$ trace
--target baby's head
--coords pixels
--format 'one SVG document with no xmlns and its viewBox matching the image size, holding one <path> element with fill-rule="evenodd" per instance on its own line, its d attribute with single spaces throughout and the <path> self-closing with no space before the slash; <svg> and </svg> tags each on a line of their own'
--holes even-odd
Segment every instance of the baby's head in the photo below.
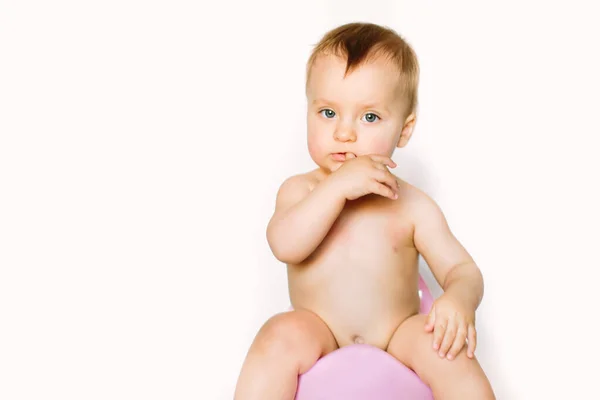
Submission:
<svg viewBox="0 0 600 400">
<path fill-rule="evenodd" d="M 306 78 L 308 145 L 310 155 L 317 165 L 327 171 L 332 171 L 340 167 L 342 156 L 338 153 L 351 153 L 355 155 L 376 154 L 391 156 L 396 148 L 405 146 L 410 138 L 416 119 L 419 66 L 414 50 L 393 30 L 370 23 L 350 23 L 327 32 L 314 49 L 308 61 Z"/>
</svg>

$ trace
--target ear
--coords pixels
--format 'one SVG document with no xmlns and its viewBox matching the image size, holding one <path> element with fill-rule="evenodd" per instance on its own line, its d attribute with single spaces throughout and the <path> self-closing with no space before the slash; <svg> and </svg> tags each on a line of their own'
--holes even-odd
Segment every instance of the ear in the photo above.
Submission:
<svg viewBox="0 0 600 400">
<path fill-rule="evenodd" d="M 416 115 L 412 112 L 406 119 L 404 123 L 400 137 L 398 141 L 397 146 L 399 148 L 406 146 L 412 135 L 416 121 Z"/>
</svg>

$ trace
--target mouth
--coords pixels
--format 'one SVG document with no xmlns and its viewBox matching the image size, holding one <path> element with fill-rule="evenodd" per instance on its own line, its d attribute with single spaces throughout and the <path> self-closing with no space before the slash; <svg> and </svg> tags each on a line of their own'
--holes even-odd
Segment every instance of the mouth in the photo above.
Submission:
<svg viewBox="0 0 600 400">
<path fill-rule="evenodd" d="M 348 159 L 352 158 L 356 158 L 356 155 L 353 153 L 348 152 L 346 153 L 332 153 L 332 158 L 336 161 L 340 161 L 342 162 Z"/>
</svg>

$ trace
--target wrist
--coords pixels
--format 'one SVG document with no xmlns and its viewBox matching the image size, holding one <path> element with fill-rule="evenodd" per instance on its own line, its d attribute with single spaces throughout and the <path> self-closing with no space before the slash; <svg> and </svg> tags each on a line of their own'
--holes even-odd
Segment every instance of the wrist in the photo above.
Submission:
<svg viewBox="0 0 600 400">
<path fill-rule="evenodd" d="M 330 199 L 335 202 L 339 202 L 343 206 L 347 199 L 347 197 L 338 181 L 334 175 L 332 173 L 319 184 L 320 188 L 326 195 Z"/>
<path fill-rule="evenodd" d="M 475 312 L 478 307 L 480 303 L 481 298 L 478 293 L 477 289 L 464 280 L 458 280 L 449 285 L 445 292 L 460 303 Z"/>
</svg>

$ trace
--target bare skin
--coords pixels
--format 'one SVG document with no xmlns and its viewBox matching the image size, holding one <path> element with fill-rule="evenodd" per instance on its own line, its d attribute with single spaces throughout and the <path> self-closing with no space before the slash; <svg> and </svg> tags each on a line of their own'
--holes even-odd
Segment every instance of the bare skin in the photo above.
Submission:
<svg viewBox="0 0 600 400">
<path fill-rule="evenodd" d="M 368 343 L 385 351 L 394 332 L 401 322 L 419 311 L 418 282 L 418 253 L 413 244 L 413 227 L 409 215 L 406 192 L 410 190 L 407 184 L 399 182 L 399 199 L 394 201 L 377 195 L 370 195 L 348 202 L 317 249 L 302 263 L 288 265 L 290 299 L 294 309 L 305 309 L 313 311 L 326 320 L 339 346 L 343 346 L 355 343 Z M 306 177 L 308 181 L 316 182 L 313 172 Z"/>
<path fill-rule="evenodd" d="M 293 400 L 297 387 L 297 377 L 308 370 L 321 357 L 338 348 L 355 343 L 366 343 L 388 352 L 417 373 L 431 388 L 436 399 L 495 399 L 491 387 L 474 354 L 476 343 L 474 315 L 483 291 L 481 274 L 470 256 L 452 234 L 440 209 L 425 193 L 394 176 L 388 169 L 397 167 L 390 157 L 394 147 L 402 147 L 408 142 L 414 125 L 414 116 L 384 111 L 402 108 L 390 84 L 396 75 L 384 61 L 365 66 L 343 79 L 343 63 L 329 56 L 313 69 L 308 93 L 309 105 L 309 150 L 319 169 L 289 178 L 283 183 L 277 196 L 276 208 L 267 230 L 267 236 L 274 255 L 287 266 L 290 297 L 294 310 L 273 316 L 258 332 L 242 367 L 235 394 L 235 400 Z M 418 255 L 424 257 L 445 293 L 437 299 L 429 316 L 419 315 L 418 278 Z M 382 124 L 365 124 L 364 113 L 368 111 L 358 106 L 360 98 L 378 98 Z M 321 104 L 324 97 L 335 106 Z M 376 120 L 370 115 L 366 121 Z"/>
</svg>

